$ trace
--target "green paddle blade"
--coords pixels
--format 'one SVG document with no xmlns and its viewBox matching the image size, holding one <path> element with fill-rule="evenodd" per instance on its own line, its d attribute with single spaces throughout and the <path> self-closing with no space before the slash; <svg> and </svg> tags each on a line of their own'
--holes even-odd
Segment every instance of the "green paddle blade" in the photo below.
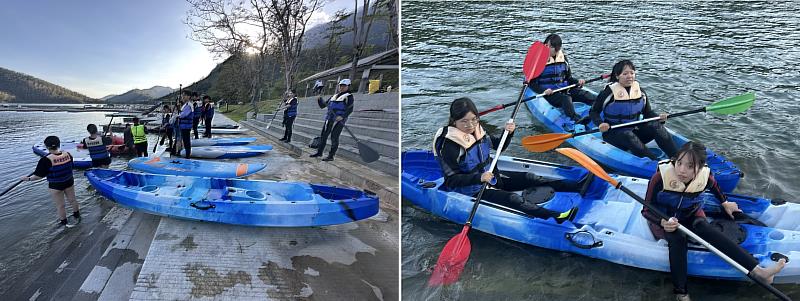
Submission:
<svg viewBox="0 0 800 301">
<path fill-rule="evenodd" d="M 737 96 L 726 99 L 715 103 L 706 107 L 706 112 L 713 112 L 719 114 L 734 114 L 746 111 L 753 105 L 755 98 L 755 94 L 752 92 Z"/>
</svg>

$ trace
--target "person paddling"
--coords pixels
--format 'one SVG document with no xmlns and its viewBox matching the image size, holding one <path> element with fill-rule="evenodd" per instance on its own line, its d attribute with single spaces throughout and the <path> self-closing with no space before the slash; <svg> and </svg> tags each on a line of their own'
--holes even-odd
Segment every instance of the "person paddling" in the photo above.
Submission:
<svg viewBox="0 0 800 301">
<path fill-rule="evenodd" d="M 325 148 L 328 135 L 331 137 L 331 147 L 328 156 L 322 161 L 332 161 L 339 145 L 339 137 L 343 129 L 349 115 L 353 112 L 354 98 L 352 94 L 349 90 L 351 82 L 350 79 L 342 79 L 338 85 L 339 92 L 331 97 L 327 102 L 328 111 L 327 111 L 322 134 L 315 154 L 310 155 L 310 157 L 321 157 Z"/>
<path fill-rule="evenodd" d="M 754 274 L 772 284 L 773 277 L 786 265 L 786 259 L 780 258 L 776 264 L 769 268 L 760 267 L 757 260 L 738 244 L 727 237 L 716 228 L 710 225 L 702 208 L 705 198 L 700 194 L 709 190 L 715 197 L 728 218 L 733 219 L 736 212 L 742 212 L 735 202 L 728 201 L 726 195 L 722 193 L 706 163 L 706 148 L 700 143 L 690 141 L 682 146 L 672 159 L 659 162 L 658 168 L 648 184 L 645 202 L 651 203 L 667 215 L 672 217 L 668 220 L 664 220 L 644 207 L 641 213 L 648 221 L 652 232 L 656 239 L 666 239 L 669 247 L 670 270 L 673 284 L 673 291 L 678 301 L 690 300 L 687 287 L 687 238 L 681 233 L 676 231 L 679 223 L 699 236 Z"/>
<path fill-rule="evenodd" d="M 507 123 L 505 129 L 509 131 L 509 135 L 504 146 L 499 145 L 501 139 L 487 134 L 479 123 L 478 111 L 473 102 L 468 98 L 460 98 L 453 101 L 450 106 L 450 114 L 448 126 L 439 129 L 434 138 L 434 153 L 444 173 L 445 179 L 443 189 L 457 192 L 470 196 L 476 196 L 485 182 L 498 189 L 486 189 L 482 197 L 484 200 L 521 210 L 527 214 L 540 218 L 555 218 L 558 223 L 573 219 L 577 213 L 577 206 L 564 212 L 559 212 L 540 207 L 535 203 L 527 201 L 517 193 L 511 192 L 542 185 L 539 181 L 539 177 L 531 173 L 500 171 L 498 177 L 489 170 L 491 160 L 490 153 L 491 149 L 506 148 L 510 143 L 516 123 Z M 566 184 L 553 182 L 554 188 L 565 189 Z M 570 190 L 577 190 L 577 186 Z"/>
<path fill-rule="evenodd" d="M 582 102 L 591 105 L 594 99 L 589 92 L 580 88 L 585 84 L 585 79 L 575 79 L 572 74 L 569 62 L 566 56 L 562 50 L 562 40 L 560 36 L 556 34 L 550 34 L 544 39 L 544 44 L 549 47 L 550 53 L 547 63 L 541 75 L 531 82 L 531 88 L 538 94 L 545 93 L 544 97 L 552 106 L 563 109 L 565 115 L 571 119 L 576 124 L 588 124 L 590 120 L 588 117 L 581 118 L 575 111 L 573 101 Z M 554 90 L 568 86 L 576 83 L 578 87 L 555 93 L 552 91 Z"/>
<path fill-rule="evenodd" d="M 82 140 L 83 146 L 88 149 L 90 156 L 92 160 L 92 166 L 95 167 L 108 168 L 111 162 L 110 155 L 107 144 L 105 143 L 100 135 L 98 135 L 98 130 L 96 124 L 90 124 L 86 127 L 90 135 Z"/>
<path fill-rule="evenodd" d="M 58 137 L 54 136 L 47 136 L 44 142 L 49 154 L 40 158 L 33 175 L 21 178 L 25 181 L 33 181 L 44 178 L 47 178 L 49 190 L 55 204 L 59 221 L 59 226 L 63 226 L 67 228 L 72 228 L 82 221 L 78 203 L 75 195 L 73 173 L 73 156 L 68 152 L 59 150 L 60 146 L 60 141 Z M 68 222 L 66 214 L 65 198 L 70 204 L 73 210 L 73 222 Z"/>
<path fill-rule="evenodd" d="M 668 157 L 676 157 L 677 147 L 671 136 L 662 123 L 666 122 L 668 113 L 656 114 L 651 108 L 651 102 L 647 95 L 636 80 L 636 68 L 630 60 L 622 60 L 614 65 L 610 77 L 610 83 L 597 97 L 591 109 L 590 114 L 592 120 L 602 133 L 603 140 L 623 150 L 628 151 L 639 157 L 646 157 L 657 161 L 659 157 L 644 145 L 655 139 L 656 143 Z M 617 128 L 609 130 L 610 126 L 639 120 L 641 116 L 648 118 L 660 116 L 661 120 L 635 126 Z"/>
</svg>

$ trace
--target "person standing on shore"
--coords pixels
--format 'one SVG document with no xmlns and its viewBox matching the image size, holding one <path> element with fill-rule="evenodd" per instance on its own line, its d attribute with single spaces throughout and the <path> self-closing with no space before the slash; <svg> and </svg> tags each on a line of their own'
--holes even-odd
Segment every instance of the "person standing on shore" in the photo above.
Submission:
<svg viewBox="0 0 800 301">
<path fill-rule="evenodd" d="M 172 125 L 170 122 L 172 114 L 171 113 L 171 109 L 169 105 L 164 105 L 163 110 L 163 114 L 161 124 L 161 130 L 164 132 L 160 139 L 159 145 L 163 145 L 166 137 L 168 140 L 170 148 L 173 144 L 173 130 Z"/>
<path fill-rule="evenodd" d="M 59 220 L 59 225 L 67 228 L 71 228 L 77 225 L 81 220 L 79 205 L 76 199 L 74 187 L 73 170 L 73 158 L 69 152 L 59 150 L 60 146 L 60 139 L 55 136 L 49 136 L 43 141 L 48 151 L 48 155 L 40 158 L 33 175 L 23 177 L 22 181 L 33 181 L 44 178 L 47 178 L 50 193 L 55 203 Z M 73 214 L 74 222 L 68 223 L 65 204 L 65 198 L 70 204 L 73 210 Z"/>
<path fill-rule="evenodd" d="M 208 138 L 212 138 L 211 132 L 212 122 L 214 114 L 214 104 L 211 100 L 210 96 L 206 95 L 204 96 L 203 117 L 205 131 L 203 137 Z"/>
<path fill-rule="evenodd" d="M 342 79 L 339 83 L 338 88 L 339 92 L 330 97 L 327 103 L 328 110 L 326 114 L 326 120 L 316 153 L 309 156 L 312 157 L 321 157 L 325 148 L 328 135 L 331 137 L 331 148 L 328 156 L 322 161 L 332 161 L 339 145 L 339 137 L 343 129 L 348 116 L 353 112 L 354 98 L 349 90 L 351 82 L 350 79 Z"/>
<path fill-rule="evenodd" d="M 129 155 L 136 155 L 134 140 L 132 133 L 131 125 L 127 122 L 125 128 L 123 131 L 124 142 L 125 148 L 125 152 Z"/>
<path fill-rule="evenodd" d="M 145 126 L 139 123 L 138 117 L 134 117 L 133 120 L 134 124 L 131 128 L 131 133 L 133 137 L 134 143 L 136 150 L 136 157 L 148 157 L 148 151 L 147 153 L 148 146 Z"/>
<path fill-rule="evenodd" d="M 191 104 L 192 102 L 192 108 L 194 113 L 192 119 L 192 127 L 194 134 L 194 139 L 199 139 L 198 128 L 201 118 L 201 110 L 200 97 L 197 92 L 193 92 L 192 97 Z"/>
<path fill-rule="evenodd" d="M 185 158 L 190 158 L 191 150 L 191 130 L 193 126 L 194 114 L 191 98 L 193 92 L 187 90 L 183 90 L 182 99 L 183 104 L 179 116 L 179 123 L 182 146 L 185 150 Z M 179 150 L 176 150 L 176 153 L 179 153 Z"/>
<path fill-rule="evenodd" d="M 283 123 L 285 128 L 284 137 L 280 140 L 290 144 L 291 140 L 293 123 L 297 115 L 298 100 L 296 97 L 294 88 L 286 92 L 285 96 L 285 100 L 284 106 L 287 108 L 284 110 Z"/>
</svg>

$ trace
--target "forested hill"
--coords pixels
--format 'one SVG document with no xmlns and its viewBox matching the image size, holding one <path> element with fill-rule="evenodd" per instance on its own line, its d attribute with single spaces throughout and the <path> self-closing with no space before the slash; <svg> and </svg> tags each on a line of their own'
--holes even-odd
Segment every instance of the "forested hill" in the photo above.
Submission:
<svg viewBox="0 0 800 301">
<path fill-rule="evenodd" d="M 60 86 L 29 75 L 17 72 L 0 67 L 0 102 L 33 103 L 79 103 L 100 102 L 100 100 L 94 99 Z"/>
</svg>

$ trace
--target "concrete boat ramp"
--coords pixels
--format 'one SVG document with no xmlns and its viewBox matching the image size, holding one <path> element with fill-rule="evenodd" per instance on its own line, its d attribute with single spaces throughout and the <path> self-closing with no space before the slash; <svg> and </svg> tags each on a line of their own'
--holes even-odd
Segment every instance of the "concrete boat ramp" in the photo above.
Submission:
<svg viewBox="0 0 800 301">
<path fill-rule="evenodd" d="M 238 160 L 244 162 L 267 162 L 269 167 L 248 179 L 267 179 L 311 182 L 356 187 L 373 191 L 381 197 L 381 211 L 374 217 L 357 222 L 332 226 L 297 228 L 259 228 L 180 220 L 131 211 L 106 200 L 100 202 L 103 214 L 92 221 L 85 219 L 81 226 L 66 230 L 51 245 L 51 250 L 31 267 L 30 272 L 17 280 L 13 288 L 0 299 L 7 300 L 373 300 L 397 300 L 399 284 L 398 190 L 396 177 L 341 158 L 326 163 L 309 157 L 303 151 L 260 136 L 256 144 L 273 144 L 276 149 L 264 156 Z"/>
</svg>

